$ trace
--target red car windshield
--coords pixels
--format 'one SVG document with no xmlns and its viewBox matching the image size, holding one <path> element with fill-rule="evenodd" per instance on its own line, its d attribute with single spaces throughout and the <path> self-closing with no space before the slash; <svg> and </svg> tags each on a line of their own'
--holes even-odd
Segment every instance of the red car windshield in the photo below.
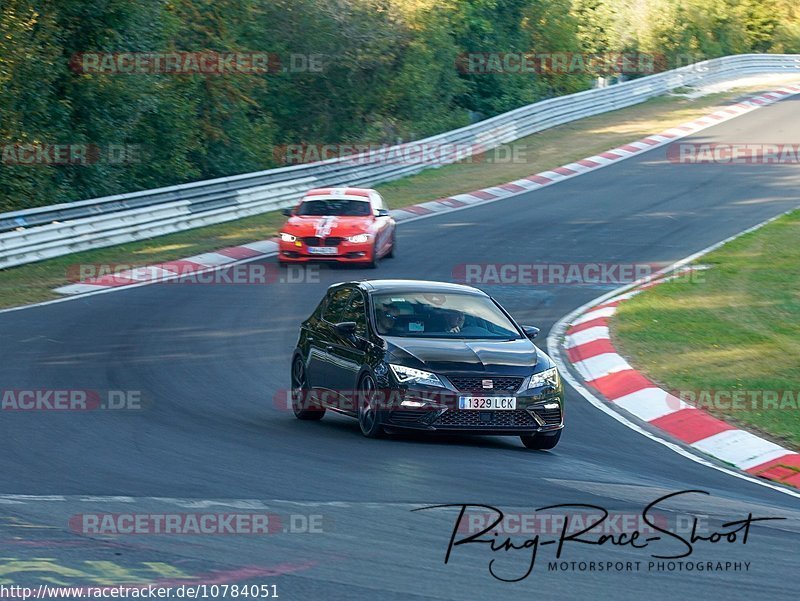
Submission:
<svg viewBox="0 0 800 601">
<path fill-rule="evenodd" d="M 312 200 L 302 202 L 298 209 L 296 214 L 300 216 L 369 216 L 371 213 L 369 201 L 363 201 L 347 199 L 325 199 L 323 200 Z"/>
</svg>

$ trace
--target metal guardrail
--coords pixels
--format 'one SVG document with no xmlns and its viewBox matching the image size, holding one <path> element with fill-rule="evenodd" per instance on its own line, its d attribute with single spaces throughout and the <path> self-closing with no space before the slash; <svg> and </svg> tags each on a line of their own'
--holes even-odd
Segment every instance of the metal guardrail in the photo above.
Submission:
<svg viewBox="0 0 800 601">
<path fill-rule="evenodd" d="M 364 160 L 348 157 L 163 188 L 0 214 L 0 269 L 37 261 L 88 249 L 109 246 L 236 219 L 296 204 L 305 189 L 317 186 L 370 186 L 414 174 L 434 166 L 451 163 L 463 157 L 465 147 L 483 152 L 543 130 L 582 118 L 634 105 L 684 86 L 695 86 L 739 78 L 744 75 L 772 73 L 800 74 L 800 55 L 767 55 L 750 54 L 724 57 L 614 85 L 541 101 L 462 128 L 388 149 L 391 156 L 405 156 L 404 160 L 389 160 L 375 154 Z M 423 148 L 439 148 L 434 165 L 420 154 Z"/>
</svg>

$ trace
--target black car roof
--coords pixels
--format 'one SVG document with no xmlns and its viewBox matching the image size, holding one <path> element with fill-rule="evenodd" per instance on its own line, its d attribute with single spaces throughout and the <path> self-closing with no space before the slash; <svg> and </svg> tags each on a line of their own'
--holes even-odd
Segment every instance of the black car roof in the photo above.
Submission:
<svg viewBox="0 0 800 601">
<path fill-rule="evenodd" d="M 444 292 L 473 294 L 485 296 L 487 294 L 476 288 L 465 285 L 445 282 L 422 280 L 398 279 L 380 279 L 376 280 L 364 280 L 348 282 L 337 285 L 355 285 L 368 293 L 383 292 Z"/>
</svg>

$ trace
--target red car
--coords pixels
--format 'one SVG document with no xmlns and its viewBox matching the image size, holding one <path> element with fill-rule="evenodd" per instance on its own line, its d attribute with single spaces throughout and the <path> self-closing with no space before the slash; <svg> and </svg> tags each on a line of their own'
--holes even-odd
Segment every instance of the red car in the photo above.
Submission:
<svg viewBox="0 0 800 601">
<path fill-rule="evenodd" d="M 394 257 L 396 224 L 379 193 L 373 189 L 351 188 L 321 188 L 310 190 L 295 208 L 282 211 L 290 218 L 279 233 L 279 260 L 281 264 L 327 261 L 360 264 L 375 268 L 379 258 Z"/>
</svg>

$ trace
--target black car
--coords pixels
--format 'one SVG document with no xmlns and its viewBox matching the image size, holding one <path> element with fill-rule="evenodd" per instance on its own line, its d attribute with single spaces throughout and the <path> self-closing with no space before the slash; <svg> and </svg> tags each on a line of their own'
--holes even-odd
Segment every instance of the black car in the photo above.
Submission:
<svg viewBox="0 0 800 601">
<path fill-rule="evenodd" d="M 362 432 L 367 438 L 402 429 L 493 435 L 519 435 L 526 448 L 551 449 L 558 443 L 563 425 L 563 389 L 558 372 L 551 359 L 531 342 L 539 330 L 531 326 L 520 326 L 490 295 L 469 286 L 438 282 L 406 280 L 374 280 L 333 284 L 310 317 L 303 322 L 291 366 L 292 406 L 297 419 L 318 420 L 329 409 L 357 418 Z"/>
</svg>

